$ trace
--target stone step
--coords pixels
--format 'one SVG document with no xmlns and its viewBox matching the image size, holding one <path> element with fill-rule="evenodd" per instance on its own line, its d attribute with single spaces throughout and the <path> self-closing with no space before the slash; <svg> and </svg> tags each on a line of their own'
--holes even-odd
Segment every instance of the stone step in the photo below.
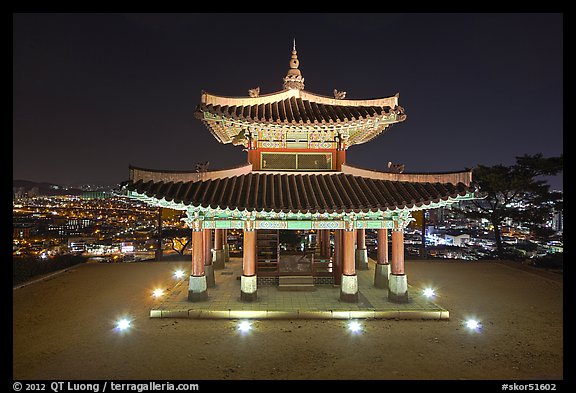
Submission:
<svg viewBox="0 0 576 393">
<path fill-rule="evenodd" d="M 297 284 L 314 285 L 314 281 L 313 276 L 300 276 L 294 275 L 296 276 L 279 276 L 279 285 L 293 285 Z"/>
<path fill-rule="evenodd" d="M 313 286 L 302 284 L 297 284 L 295 285 L 288 285 L 278 286 L 278 290 L 283 291 L 307 291 L 311 292 L 317 290 L 317 288 Z"/>
<path fill-rule="evenodd" d="M 313 276 L 280 276 L 278 290 L 289 291 L 315 291 Z"/>
</svg>

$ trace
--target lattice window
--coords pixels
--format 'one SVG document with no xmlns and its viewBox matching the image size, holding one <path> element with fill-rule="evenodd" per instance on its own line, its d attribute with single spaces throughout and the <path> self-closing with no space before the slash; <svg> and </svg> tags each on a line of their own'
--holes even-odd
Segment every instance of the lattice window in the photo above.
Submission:
<svg viewBox="0 0 576 393">
<path fill-rule="evenodd" d="M 296 153 L 261 153 L 261 169 L 266 170 L 296 170 Z"/>
<path fill-rule="evenodd" d="M 332 155 L 329 153 L 261 153 L 261 170 L 332 170 Z"/>
<path fill-rule="evenodd" d="M 299 153 L 297 159 L 297 163 L 298 169 L 305 170 L 315 170 L 319 169 L 330 170 L 332 167 L 331 154 L 315 154 Z"/>
</svg>

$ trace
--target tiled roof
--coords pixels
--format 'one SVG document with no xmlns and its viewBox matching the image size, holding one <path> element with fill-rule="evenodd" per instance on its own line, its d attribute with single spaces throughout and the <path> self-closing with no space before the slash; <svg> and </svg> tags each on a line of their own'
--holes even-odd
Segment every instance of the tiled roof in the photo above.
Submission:
<svg viewBox="0 0 576 393">
<path fill-rule="evenodd" d="M 196 116 L 202 118 L 204 112 L 229 118 L 248 121 L 282 123 L 322 123 L 345 122 L 373 118 L 388 115 L 392 112 L 401 115 L 404 113 L 400 107 L 392 108 L 388 106 L 361 106 L 333 105 L 314 102 L 297 97 L 291 97 L 283 100 L 251 105 L 217 105 L 201 103 L 196 110 Z"/>
<path fill-rule="evenodd" d="M 159 199 L 208 208 L 235 209 L 252 211 L 299 212 L 305 213 L 344 212 L 364 212 L 418 207 L 442 200 L 446 200 L 450 197 L 464 196 L 474 190 L 464 184 L 411 182 L 380 180 L 340 173 L 328 174 L 306 174 L 250 173 L 242 175 L 195 182 L 129 181 L 123 186 L 128 190 Z"/>
</svg>

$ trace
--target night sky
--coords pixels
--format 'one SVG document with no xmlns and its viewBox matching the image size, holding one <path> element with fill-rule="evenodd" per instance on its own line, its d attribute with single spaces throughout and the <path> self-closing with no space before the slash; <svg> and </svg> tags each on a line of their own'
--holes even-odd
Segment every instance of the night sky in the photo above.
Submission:
<svg viewBox="0 0 576 393">
<path fill-rule="evenodd" d="M 112 185 L 128 179 L 128 164 L 155 169 L 191 170 L 199 162 L 210 161 L 210 170 L 245 164 L 247 156 L 240 146 L 221 145 L 193 114 L 202 90 L 225 96 L 248 96 L 248 89 L 260 86 L 261 95 L 279 91 L 287 71 L 294 37 L 306 90 L 331 97 L 333 89 L 345 90 L 349 99 L 388 97 L 400 92 L 399 101 L 408 117 L 368 143 L 349 148 L 346 161 L 353 165 L 384 170 L 388 161 L 405 164 L 407 172 L 458 171 L 478 165 L 513 164 L 517 155 L 541 153 L 553 157 L 563 152 L 563 14 L 371 14 L 17 14 L 13 15 L 13 178 L 69 185 L 94 184 Z M 562 189 L 562 175 L 549 180 L 553 188 Z"/>
</svg>

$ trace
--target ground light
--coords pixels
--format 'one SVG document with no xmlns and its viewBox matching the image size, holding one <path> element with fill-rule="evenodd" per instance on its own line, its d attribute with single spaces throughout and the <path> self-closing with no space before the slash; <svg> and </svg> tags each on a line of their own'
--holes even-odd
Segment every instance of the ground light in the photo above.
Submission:
<svg viewBox="0 0 576 393">
<path fill-rule="evenodd" d="M 249 332 L 252 328 L 251 324 L 249 321 L 243 320 L 244 321 L 240 321 L 238 325 L 238 329 L 241 333 L 245 333 Z"/>
<path fill-rule="evenodd" d="M 468 329 L 478 331 L 480 328 L 481 327 L 480 322 L 474 319 L 469 319 L 465 321 L 465 324 Z"/>
<path fill-rule="evenodd" d="M 348 328 L 351 332 L 356 334 L 361 332 L 362 330 L 362 326 L 360 322 L 353 320 L 348 323 Z"/>
<path fill-rule="evenodd" d="M 116 329 L 119 331 L 124 331 L 130 328 L 131 326 L 131 322 L 130 320 L 126 318 L 121 318 L 123 319 L 119 319 L 116 323 Z"/>
<path fill-rule="evenodd" d="M 183 270 L 176 270 L 174 273 L 174 277 L 177 279 L 179 279 L 183 278 L 185 274 Z"/>
<path fill-rule="evenodd" d="M 152 292 L 152 296 L 156 298 L 163 296 L 164 292 L 162 289 L 158 288 Z"/>
<path fill-rule="evenodd" d="M 432 288 L 425 288 L 422 292 L 424 296 L 428 297 L 429 298 L 434 297 L 436 294 L 434 289 Z"/>
</svg>

